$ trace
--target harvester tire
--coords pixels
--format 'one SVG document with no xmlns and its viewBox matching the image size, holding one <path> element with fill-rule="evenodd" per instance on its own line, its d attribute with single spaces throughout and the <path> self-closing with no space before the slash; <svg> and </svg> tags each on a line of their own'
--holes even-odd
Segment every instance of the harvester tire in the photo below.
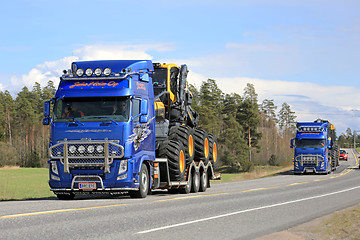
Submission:
<svg viewBox="0 0 360 240">
<path fill-rule="evenodd" d="M 188 126 L 183 125 L 181 126 L 176 126 L 172 127 L 169 131 L 169 140 L 174 140 L 182 143 L 185 148 L 186 158 L 187 165 L 193 161 L 194 159 L 195 151 L 194 142 L 194 138 L 192 129 Z"/>
<path fill-rule="evenodd" d="M 195 128 L 194 134 L 195 146 L 195 161 L 199 161 L 201 160 L 205 163 L 203 164 L 208 164 L 209 160 L 209 154 L 210 156 L 209 149 L 209 141 L 207 132 L 204 130 L 199 128 Z"/>
<path fill-rule="evenodd" d="M 217 141 L 216 137 L 212 134 L 210 134 L 208 140 L 209 138 L 209 150 L 210 156 L 209 154 L 209 159 L 212 165 L 215 166 L 217 162 L 217 156 L 218 158 L 217 151 Z"/>
<path fill-rule="evenodd" d="M 160 145 L 159 150 L 159 157 L 162 158 L 167 158 L 168 162 L 170 178 L 171 181 L 180 181 L 184 180 L 185 171 L 186 169 L 185 150 L 181 142 L 179 142 L 172 140 L 167 140 L 169 141 L 165 141 Z"/>
</svg>

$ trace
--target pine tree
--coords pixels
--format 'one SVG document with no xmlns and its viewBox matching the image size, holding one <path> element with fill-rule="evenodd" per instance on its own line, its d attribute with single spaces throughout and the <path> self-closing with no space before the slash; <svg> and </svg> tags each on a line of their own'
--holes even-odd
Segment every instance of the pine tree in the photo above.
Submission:
<svg viewBox="0 0 360 240">
<path fill-rule="evenodd" d="M 290 134 L 294 134 L 296 129 L 296 123 L 295 118 L 296 120 L 295 112 L 291 110 L 290 105 L 285 102 L 282 105 L 281 110 L 280 108 L 278 119 L 279 117 L 279 127 L 283 134 L 287 133 L 288 132 Z"/>
<path fill-rule="evenodd" d="M 253 85 L 248 83 L 245 89 L 244 94 L 244 99 L 238 108 L 236 117 L 241 126 L 244 128 L 244 138 L 248 142 L 249 154 L 249 161 L 252 161 L 251 152 L 254 147 L 259 149 L 258 143 L 261 138 L 262 134 L 258 130 L 260 119 L 256 93 Z"/>
</svg>

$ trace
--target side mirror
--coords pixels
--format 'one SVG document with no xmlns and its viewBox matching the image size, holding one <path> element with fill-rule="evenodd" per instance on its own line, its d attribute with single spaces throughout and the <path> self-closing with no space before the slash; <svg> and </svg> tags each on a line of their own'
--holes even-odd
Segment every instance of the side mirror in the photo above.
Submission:
<svg viewBox="0 0 360 240">
<path fill-rule="evenodd" d="M 294 148 L 294 143 L 295 139 L 294 138 L 290 140 L 292 141 L 289 143 L 291 143 L 290 148 Z"/>
<path fill-rule="evenodd" d="M 331 140 L 329 139 L 327 140 L 328 148 L 331 149 L 332 148 L 331 145 Z"/>
<path fill-rule="evenodd" d="M 140 114 L 143 115 L 147 115 L 148 113 L 148 100 L 144 99 L 141 100 L 140 110 Z"/>
<path fill-rule="evenodd" d="M 50 116 L 50 101 L 46 101 L 45 103 L 44 101 L 44 117 L 47 118 Z"/>
<path fill-rule="evenodd" d="M 50 119 L 48 118 L 44 118 L 43 121 L 43 125 L 49 125 L 50 121 Z"/>
</svg>

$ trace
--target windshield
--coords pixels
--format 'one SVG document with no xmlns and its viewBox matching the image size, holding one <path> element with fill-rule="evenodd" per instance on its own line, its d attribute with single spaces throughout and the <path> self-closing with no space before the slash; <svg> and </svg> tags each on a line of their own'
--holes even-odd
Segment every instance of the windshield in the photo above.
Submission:
<svg viewBox="0 0 360 240">
<path fill-rule="evenodd" d="M 126 121 L 129 119 L 130 107 L 130 97 L 83 97 L 81 98 L 68 98 L 58 99 L 55 104 L 54 109 L 54 117 L 53 115 L 54 122 L 59 122 L 78 121 L 82 122 L 91 121 L 109 121 L 113 120 L 116 121 Z"/>
<path fill-rule="evenodd" d="M 346 154 L 346 151 L 344 150 L 340 150 L 340 154 Z"/>
<path fill-rule="evenodd" d="M 323 139 L 300 139 L 302 140 L 296 139 L 296 143 L 295 143 L 297 148 L 324 148 L 325 144 L 325 140 Z"/>
</svg>

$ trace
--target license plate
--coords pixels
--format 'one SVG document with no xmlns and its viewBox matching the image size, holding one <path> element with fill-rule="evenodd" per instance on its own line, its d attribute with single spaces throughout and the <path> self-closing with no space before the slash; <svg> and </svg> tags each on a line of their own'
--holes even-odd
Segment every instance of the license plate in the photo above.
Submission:
<svg viewBox="0 0 360 240">
<path fill-rule="evenodd" d="M 79 183 L 79 189 L 96 189 L 96 183 Z"/>
</svg>

